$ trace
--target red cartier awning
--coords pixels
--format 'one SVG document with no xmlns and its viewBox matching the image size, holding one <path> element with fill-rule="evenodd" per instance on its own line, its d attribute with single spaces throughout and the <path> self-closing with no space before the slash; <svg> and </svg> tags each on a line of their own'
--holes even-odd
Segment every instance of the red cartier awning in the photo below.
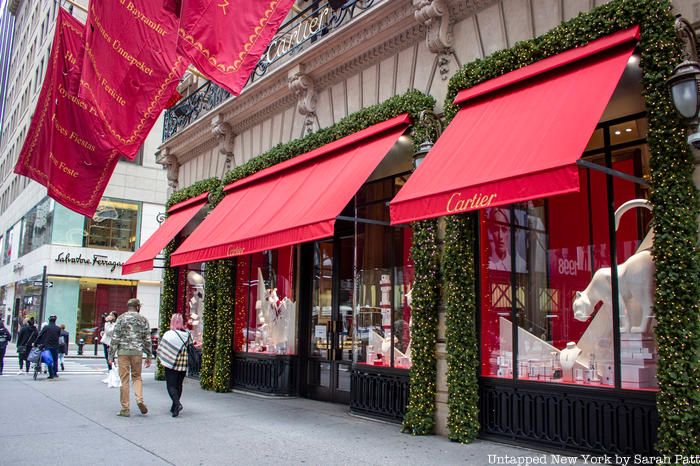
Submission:
<svg viewBox="0 0 700 466">
<path fill-rule="evenodd" d="M 410 124 L 409 115 L 401 115 L 302 155 L 276 165 L 227 186 L 225 198 L 171 256 L 171 265 L 175 266 L 248 254 L 333 236 L 335 220 Z"/>
<path fill-rule="evenodd" d="M 639 38 L 639 27 L 633 27 L 548 58 L 460 92 L 454 102 L 462 107 L 425 159 L 390 204 L 392 224 L 397 224 L 578 191 L 579 181 L 577 162 L 584 150 L 610 99 Z"/>
<path fill-rule="evenodd" d="M 207 200 L 208 192 L 177 204 L 168 209 L 168 216 L 164 222 L 158 229 L 122 266 L 122 275 L 146 271 L 153 269 L 153 260 L 163 249 L 185 226 L 199 211 Z"/>
</svg>

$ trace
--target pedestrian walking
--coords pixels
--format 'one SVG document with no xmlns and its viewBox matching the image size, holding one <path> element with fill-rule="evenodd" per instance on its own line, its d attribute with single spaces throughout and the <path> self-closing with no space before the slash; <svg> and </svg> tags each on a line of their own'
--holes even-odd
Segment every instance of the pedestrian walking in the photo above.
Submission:
<svg viewBox="0 0 700 466">
<path fill-rule="evenodd" d="M 192 339 L 190 334 L 185 328 L 181 314 L 175 314 L 171 317 L 170 328 L 162 337 L 159 342 L 158 349 L 158 358 L 165 369 L 166 388 L 172 402 L 170 411 L 173 417 L 177 417 L 183 408 L 180 401 L 182 394 L 183 382 L 187 371 L 188 355 L 188 346 L 192 344 Z"/>
<path fill-rule="evenodd" d="M 65 329 L 65 323 L 60 325 L 61 332 L 59 338 L 58 357 L 59 355 L 60 367 L 61 371 L 64 371 L 64 357 L 68 354 L 69 340 L 69 333 Z"/>
<path fill-rule="evenodd" d="M 36 327 L 34 317 L 25 320 L 23 325 L 18 335 L 17 344 L 17 352 L 19 360 L 19 370 L 17 375 L 21 375 L 24 365 L 26 365 L 26 373 L 28 373 L 30 368 L 30 364 L 27 360 L 30 351 L 38 336 L 38 331 Z"/>
<path fill-rule="evenodd" d="M 4 321 L 0 320 L 0 375 L 2 375 L 4 367 L 4 359 L 7 346 L 11 340 L 12 337 L 11 334 L 4 324 Z"/>
<path fill-rule="evenodd" d="M 113 334 L 114 333 L 114 329 L 118 315 L 115 311 L 112 311 L 105 317 L 105 321 L 103 329 L 101 333 L 101 342 L 103 346 L 104 356 L 108 367 L 108 371 L 112 371 L 112 365 L 110 361 L 109 355 L 109 351 Z"/>
<path fill-rule="evenodd" d="M 39 333 L 35 345 L 42 347 L 50 352 L 53 359 L 53 363 L 48 365 L 49 379 L 54 379 L 58 378 L 57 370 L 58 366 L 58 352 L 61 330 L 56 324 L 57 316 L 55 315 L 50 315 L 48 324 L 44 326 Z"/>
<path fill-rule="evenodd" d="M 141 376 L 144 352 L 146 353 L 145 368 L 150 367 L 151 363 L 152 353 L 149 322 L 146 318 L 139 314 L 141 306 L 138 299 L 132 298 L 127 303 L 127 312 L 121 315 L 116 321 L 109 351 L 109 363 L 113 364 L 116 356 L 118 363 L 119 375 L 121 380 L 120 395 L 121 409 L 117 416 L 130 417 L 130 394 L 129 383 L 131 379 L 138 408 L 142 414 L 147 414 L 148 410 L 143 399 L 142 380 Z"/>
</svg>

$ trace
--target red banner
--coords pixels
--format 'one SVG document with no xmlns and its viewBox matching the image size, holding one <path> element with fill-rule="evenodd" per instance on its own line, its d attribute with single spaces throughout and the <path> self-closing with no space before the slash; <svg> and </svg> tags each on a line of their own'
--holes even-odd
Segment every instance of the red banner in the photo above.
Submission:
<svg viewBox="0 0 700 466">
<path fill-rule="evenodd" d="M 82 75 L 80 96 L 95 105 L 106 125 L 111 142 L 128 158 L 133 159 L 162 111 L 168 103 L 187 65 L 184 58 L 176 52 L 178 18 L 170 11 L 166 10 L 162 1 L 150 0 L 101 0 L 90 2 L 85 50 L 85 64 Z"/>
<path fill-rule="evenodd" d="M 182 54 L 188 57 L 198 70 L 234 95 L 239 95 L 250 75 L 294 3 L 294 0 L 182 0 L 178 2 L 171 0 L 166 0 L 166 5 L 176 12 L 179 2 L 180 22 L 178 48 Z"/>
<path fill-rule="evenodd" d="M 105 136 L 105 131 L 95 107 L 77 96 L 77 84 L 80 78 L 84 45 L 84 26 L 63 9 L 59 10 L 49 63 L 35 112 L 14 172 L 28 177 L 47 187 L 48 195 L 69 209 L 91 217 L 94 213 L 120 156 L 119 152 L 111 146 Z"/>
</svg>

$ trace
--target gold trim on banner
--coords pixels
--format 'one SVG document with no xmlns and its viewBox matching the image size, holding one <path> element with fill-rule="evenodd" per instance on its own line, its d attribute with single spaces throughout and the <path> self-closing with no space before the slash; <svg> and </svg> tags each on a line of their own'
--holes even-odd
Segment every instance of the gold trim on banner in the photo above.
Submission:
<svg viewBox="0 0 700 466">
<path fill-rule="evenodd" d="M 49 105 L 53 98 L 53 93 L 44 96 L 44 100 L 40 116 L 36 126 L 29 146 L 22 160 L 22 166 L 31 173 L 45 181 L 47 186 L 46 187 L 50 189 L 63 199 L 83 208 L 88 208 L 97 203 L 100 199 L 94 200 L 98 191 L 102 191 L 101 186 L 107 182 L 105 178 L 114 158 L 119 157 L 119 150 L 113 150 L 109 155 L 105 166 L 88 201 L 82 201 L 78 200 L 64 192 L 61 188 L 53 184 L 46 173 L 33 166 L 29 165 L 29 157 L 35 152 L 38 139 L 47 116 Z M 78 30 L 71 24 L 62 21 L 62 27 L 74 31 L 79 37 L 83 37 L 83 31 Z M 57 52 L 63 48 L 63 31 L 62 29 L 57 40 L 55 52 Z M 58 67 L 58 63 L 59 53 L 53 53 L 53 70 L 55 71 Z"/>
<path fill-rule="evenodd" d="M 179 36 L 190 44 L 191 46 L 202 54 L 212 66 L 216 67 L 220 72 L 229 74 L 238 71 L 246 58 L 264 30 L 272 15 L 279 6 L 281 0 L 271 0 L 268 4 L 268 8 L 255 29 L 253 34 L 248 37 L 248 41 L 243 45 L 243 49 L 239 54 L 238 59 L 232 63 L 234 64 L 220 63 L 216 55 L 214 55 L 200 42 L 195 40 L 193 36 L 187 33 L 184 28 L 179 28 Z"/>
</svg>

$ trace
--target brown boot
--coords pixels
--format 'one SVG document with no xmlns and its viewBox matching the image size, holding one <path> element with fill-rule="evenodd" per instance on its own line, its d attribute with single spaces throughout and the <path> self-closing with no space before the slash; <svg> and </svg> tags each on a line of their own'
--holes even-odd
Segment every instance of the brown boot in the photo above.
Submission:
<svg viewBox="0 0 700 466">
<path fill-rule="evenodd" d="M 137 405 L 142 415 L 143 414 L 147 414 L 148 412 L 147 406 L 142 402 L 137 402 Z"/>
</svg>

